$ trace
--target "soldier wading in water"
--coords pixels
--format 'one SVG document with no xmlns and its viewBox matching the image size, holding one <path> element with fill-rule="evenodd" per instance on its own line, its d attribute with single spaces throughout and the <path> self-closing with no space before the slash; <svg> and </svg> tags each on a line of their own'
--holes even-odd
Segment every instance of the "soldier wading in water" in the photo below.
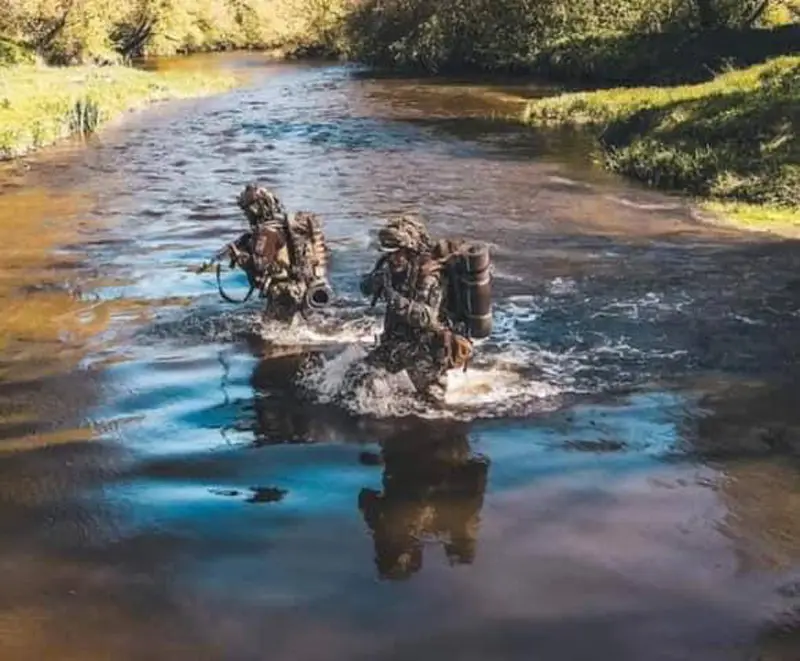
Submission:
<svg viewBox="0 0 800 661">
<path fill-rule="evenodd" d="M 418 219 L 406 215 L 389 221 L 378 233 L 379 249 L 383 254 L 371 272 L 362 278 L 361 291 L 366 296 L 371 296 L 373 305 L 382 297 L 386 303 L 383 332 L 377 345 L 360 365 L 355 365 L 344 381 L 352 388 L 362 384 L 369 374 L 363 367 L 381 367 L 392 374 L 405 370 L 418 393 L 432 403 L 441 404 L 445 396 L 448 370 L 466 366 L 472 354 L 472 345 L 467 336 L 487 337 L 491 326 L 488 283 L 488 252 L 484 247 L 444 241 L 434 244 L 424 224 Z M 480 291 L 469 286 L 470 282 L 480 285 Z"/>
<path fill-rule="evenodd" d="M 238 266 L 246 273 L 251 288 L 243 300 L 234 300 L 224 293 L 220 282 L 220 294 L 230 302 L 245 302 L 255 290 L 267 303 L 264 318 L 284 322 L 291 322 L 298 312 L 305 315 L 311 310 L 327 307 L 334 295 L 327 281 L 327 249 L 319 220 L 313 213 L 298 212 L 289 217 L 279 199 L 269 189 L 249 183 L 238 197 L 237 202 L 249 222 L 250 230 L 220 250 L 211 261 L 200 267 L 201 273 L 216 262 L 229 258 L 231 268 Z"/>
</svg>

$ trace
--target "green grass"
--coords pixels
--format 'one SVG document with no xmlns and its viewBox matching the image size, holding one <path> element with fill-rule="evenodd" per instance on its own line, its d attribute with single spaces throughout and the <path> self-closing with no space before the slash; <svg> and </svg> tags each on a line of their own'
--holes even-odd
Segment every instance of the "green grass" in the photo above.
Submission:
<svg viewBox="0 0 800 661">
<path fill-rule="evenodd" d="M 583 126 L 595 131 L 602 147 L 603 163 L 607 168 L 659 188 L 684 191 L 703 198 L 731 203 L 760 205 L 792 215 L 800 209 L 800 56 L 788 56 L 742 70 L 725 73 L 706 83 L 677 87 L 627 88 L 565 94 L 529 103 L 523 113 L 522 122 L 539 126 L 558 125 Z"/>
<path fill-rule="evenodd" d="M 236 85 L 238 81 L 233 75 L 177 72 L 153 73 L 120 66 L 102 67 L 75 67 L 55 68 L 25 65 L 0 69 L 0 159 L 9 159 L 55 143 L 71 135 L 92 133 L 105 123 L 129 110 L 140 108 L 157 101 L 198 96 L 224 91 Z"/>
<path fill-rule="evenodd" d="M 701 209 L 710 213 L 712 221 L 727 224 L 754 231 L 763 231 L 795 238 L 800 237 L 800 208 L 779 208 L 766 205 L 756 205 L 744 203 L 724 202 L 713 200 L 703 200 L 699 205 Z"/>
<path fill-rule="evenodd" d="M 36 56 L 31 50 L 20 45 L 15 42 L 0 36 L 0 67 L 24 64 L 34 64 L 36 61 Z"/>
</svg>

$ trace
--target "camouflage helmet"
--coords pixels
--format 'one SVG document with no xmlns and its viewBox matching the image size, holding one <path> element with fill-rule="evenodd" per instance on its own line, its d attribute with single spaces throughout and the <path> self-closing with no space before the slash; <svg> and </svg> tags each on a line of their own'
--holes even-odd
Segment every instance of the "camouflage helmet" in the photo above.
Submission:
<svg viewBox="0 0 800 661">
<path fill-rule="evenodd" d="M 379 250 L 383 252 L 394 252 L 403 248 L 418 252 L 423 252 L 430 249 L 432 243 L 431 238 L 424 223 L 417 218 L 407 215 L 391 219 L 384 227 L 380 229 L 378 234 Z"/>
<path fill-rule="evenodd" d="M 276 195 L 264 187 L 252 183 L 247 185 L 238 197 L 237 202 L 238 206 L 246 213 L 251 221 L 267 221 L 286 214 L 282 204 Z"/>
</svg>

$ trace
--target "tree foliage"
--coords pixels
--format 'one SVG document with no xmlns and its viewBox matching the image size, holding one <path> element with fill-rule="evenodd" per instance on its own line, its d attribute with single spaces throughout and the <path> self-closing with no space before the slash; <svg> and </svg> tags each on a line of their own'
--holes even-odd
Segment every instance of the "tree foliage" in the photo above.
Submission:
<svg viewBox="0 0 800 661">
<path fill-rule="evenodd" d="M 540 54 L 561 44 L 595 43 L 601 35 L 644 35 L 703 30 L 740 29 L 756 25 L 793 22 L 800 18 L 800 0 L 113 0 L 0 0 L 0 40 L 7 45 L 3 52 L 11 53 L 10 45 L 34 53 L 53 63 L 105 62 L 152 54 L 166 55 L 191 51 L 292 46 L 304 52 L 342 52 L 358 59 L 381 64 L 420 67 L 436 72 L 450 68 L 509 69 L 530 65 Z"/>
<path fill-rule="evenodd" d="M 166 55 L 184 52 L 238 48 L 265 48 L 320 40 L 334 43 L 334 25 L 349 2 L 344 0 L 5 0 L 0 0 L 0 38 L 37 53 L 50 62 L 61 64 L 97 61 L 112 61 L 135 56 L 153 54 Z"/>
<path fill-rule="evenodd" d="M 640 35 L 719 30 L 739 30 L 767 23 L 779 8 L 795 4 L 797 0 L 364 0 L 349 17 L 346 28 L 351 56 L 378 64 L 419 67 L 434 71 L 465 67 L 488 69 L 526 67 L 541 53 L 560 44 L 575 43 L 605 35 Z M 782 14 L 792 16 L 792 10 L 788 9 Z"/>
</svg>

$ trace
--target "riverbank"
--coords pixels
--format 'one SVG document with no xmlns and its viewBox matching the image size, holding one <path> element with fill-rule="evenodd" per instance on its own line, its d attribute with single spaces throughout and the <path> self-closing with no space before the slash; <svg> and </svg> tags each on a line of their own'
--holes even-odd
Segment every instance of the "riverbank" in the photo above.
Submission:
<svg viewBox="0 0 800 661">
<path fill-rule="evenodd" d="M 660 189 L 690 193 L 706 208 L 748 228 L 772 226 L 797 229 L 800 225 L 800 136 L 796 133 L 800 122 L 800 56 L 787 56 L 738 71 L 728 72 L 702 84 L 667 87 L 616 88 L 565 94 L 528 102 L 520 121 L 533 126 L 566 126 L 593 130 L 601 147 L 601 163 L 606 168 Z"/>
<path fill-rule="evenodd" d="M 125 113 L 159 101 L 208 95 L 231 89 L 241 82 L 240 78 L 228 73 L 168 72 L 147 72 L 124 66 L 106 66 L 53 67 L 24 65 L 0 69 L 0 160 L 8 160 L 53 144 L 66 137 L 90 134 L 107 122 Z"/>
</svg>

